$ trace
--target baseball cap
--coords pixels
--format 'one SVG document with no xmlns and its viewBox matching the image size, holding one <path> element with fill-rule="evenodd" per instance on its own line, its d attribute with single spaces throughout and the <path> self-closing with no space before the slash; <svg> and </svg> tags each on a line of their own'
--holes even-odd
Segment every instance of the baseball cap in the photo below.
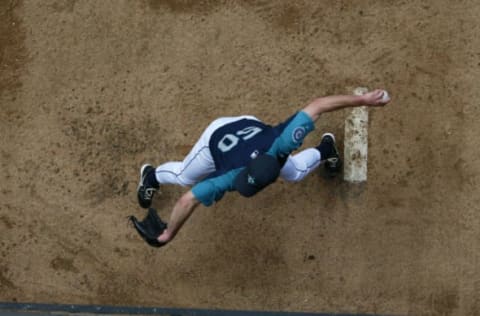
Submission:
<svg viewBox="0 0 480 316">
<path fill-rule="evenodd" d="M 273 156 L 266 154 L 262 154 L 250 161 L 248 165 L 236 176 L 234 183 L 235 188 L 242 196 L 251 197 L 276 180 L 280 174 L 281 166 L 278 160 Z"/>
</svg>

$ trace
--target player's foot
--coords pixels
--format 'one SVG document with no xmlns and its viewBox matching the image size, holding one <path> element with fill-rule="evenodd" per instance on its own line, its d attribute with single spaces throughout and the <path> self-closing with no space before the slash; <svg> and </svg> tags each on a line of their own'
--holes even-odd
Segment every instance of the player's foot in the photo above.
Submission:
<svg viewBox="0 0 480 316">
<path fill-rule="evenodd" d="M 321 154 L 321 160 L 325 162 L 325 169 L 331 174 L 336 174 L 341 170 L 342 164 L 338 150 L 336 146 L 335 136 L 331 133 L 326 133 L 322 135 L 322 140 L 317 148 Z"/>
<path fill-rule="evenodd" d="M 158 183 L 151 183 L 154 181 L 148 180 L 152 172 L 155 173 L 155 168 L 149 164 L 145 164 L 141 167 L 140 174 L 140 181 L 137 190 L 137 195 L 139 204 L 143 208 L 150 208 L 154 194 L 159 187 Z"/>
</svg>

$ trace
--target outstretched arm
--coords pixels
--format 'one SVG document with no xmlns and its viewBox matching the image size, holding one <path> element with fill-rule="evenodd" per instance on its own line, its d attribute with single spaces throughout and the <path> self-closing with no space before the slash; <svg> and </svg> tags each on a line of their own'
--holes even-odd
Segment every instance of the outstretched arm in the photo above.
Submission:
<svg viewBox="0 0 480 316">
<path fill-rule="evenodd" d="M 190 216 L 193 212 L 200 202 L 196 199 L 191 190 L 182 195 L 182 196 L 176 203 L 171 214 L 167 229 L 158 237 L 158 241 L 162 243 L 167 243 L 173 239 L 179 230 Z"/>
<path fill-rule="evenodd" d="M 190 190 L 184 194 L 182 196 L 176 203 L 174 207 L 167 227 L 162 234 L 158 237 L 158 241 L 162 243 L 166 243 L 170 241 L 174 238 L 178 231 L 193 212 L 196 207 L 201 203 L 208 206 L 221 199 L 226 191 L 231 191 L 233 188 L 233 182 L 240 169 L 234 169 L 220 176 L 202 181 L 198 183 Z"/>
<path fill-rule="evenodd" d="M 365 94 L 361 96 L 349 95 L 343 95 L 329 96 L 323 97 L 316 99 L 306 106 L 303 110 L 305 112 L 315 121 L 317 120 L 321 113 L 338 110 L 347 107 L 352 107 L 365 105 L 370 106 L 383 106 L 389 102 L 389 99 L 385 100 L 383 97 L 384 90 L 375 90 Z"/>
</svg>

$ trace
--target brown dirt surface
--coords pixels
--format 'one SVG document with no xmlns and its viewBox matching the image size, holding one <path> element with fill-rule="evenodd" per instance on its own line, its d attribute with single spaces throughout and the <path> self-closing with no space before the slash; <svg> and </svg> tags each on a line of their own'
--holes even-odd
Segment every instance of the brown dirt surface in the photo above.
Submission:
<svg viewBox="0 0 480 316">
<path fill-rule="evenodd" d="M 480 124 L 480 23 L 480 4 L 477 0 L 243 1 L 2 0 L 0 8 L 0 301 L 268 310 L 431 315 L 480 315 Z M 387 108 L 370 110 L 368 182 L 359 187 L 315 174 L 299 184 L 278 183 L 250 200 L 231 193 L 213 208 L 200 207 L 171 244 L 160 250 L 148 248 L 127 224 L 127 215 L 143 216 L 135 195 L 140 164 L 182 159 L 207 124 L 219 116 L 253 114 L 270 124 L 279 123 L 314 97 L 336 93 L 349 93 L 357 85 L 387 88 L 394 100 Z M 304 146 L 316 144 L 324 131 L 334 131 L 342 144 L 346 110 L 323 115 Z M 164 186 L 153 204 L 165 219 L 184 188 Z"/>
</svg>

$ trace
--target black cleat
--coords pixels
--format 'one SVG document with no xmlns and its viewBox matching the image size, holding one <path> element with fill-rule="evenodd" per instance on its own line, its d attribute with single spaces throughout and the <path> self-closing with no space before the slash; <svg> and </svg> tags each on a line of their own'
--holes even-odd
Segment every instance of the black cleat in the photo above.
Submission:
<svg viewBox="0 0 480 316">
<path fill-rule="evenodd" d="M 137 195 L 139 204 L 143 208 L 148 208 L 151 206 L 153 197 L 158 188 L 158 185 L 155 186 L 149 183 L 148 184 L 147 175 L 152 172 L 155 172 L 155 168 L 149 164 L 145 164 L 141 167 L 140 174 L 140 181 L 137 190 Z"/>
<path fill-rule="evenodd" d="M 331 146 L 329 151 L 328 149 L 328 154 L 324 157 L 320 158 L 325 161 L 324 168 L 330 175 L 334 176 L 341 171 L 342 163 L 336 144 L 334 135 L 331 133 L 326 133 L 322 135 L 322 139 L 320 145 L 321 146 Z"/>
</svg>

